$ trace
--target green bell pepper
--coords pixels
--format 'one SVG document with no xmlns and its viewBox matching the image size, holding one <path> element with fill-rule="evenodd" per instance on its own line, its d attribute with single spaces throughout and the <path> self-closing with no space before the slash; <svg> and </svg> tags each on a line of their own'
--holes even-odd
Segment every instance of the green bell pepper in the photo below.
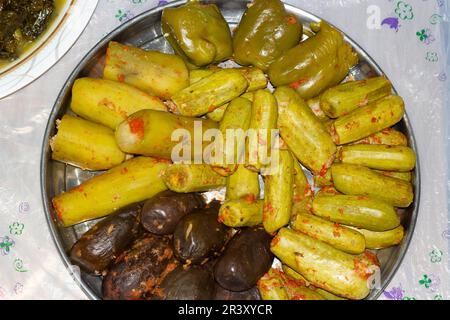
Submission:
<svg viewBox="0 0 450 320">
<path fill-rule="evenodd" d="M 162 29 L 167 39 L 177 54 L 181 56 L 188 64 L 192 68 L 204 66 L 209 64 L 223 61 L 227 59 L 231 56 L 233 51 L 232 44 L 231 32 L 228 25 L 217 6 L 214 4 L 203 4 L 196 1 L 190 1 L 185 5 L 174 8 L 168 8 L 163 11 L 162 18 Z"/>
<path fill-rule="evenodd" d="M 317 96 L 325 90 L 340 83 L 345 78 L 349 71 L 358 61 L 358 57 L 349 44 L 345 42 L 342 34 L 322 20 L 319 24 L 312 23 L 311 27 L 314 31 L 318 31 L 315 35 L 286 52 L 283 56 L 279 57 L 270 67 L 268 73 L 271 81 L 274 86 L 279 86 L 288 85 L 297 91 L 303 99 L 309 99 Z"/>
<path fill-rule="evenodd" d="M 295 16 L 287 14 L 282 2 L 278 0 L 255 0 L 246 11 L 234 35 L 233 44 L 235 61 L 242 65 L 254 65 L 266 72 L 272 62 L 291 48 L 298 44 L 301 39 L 303 27 L 299 22 Z"/>
</svg>

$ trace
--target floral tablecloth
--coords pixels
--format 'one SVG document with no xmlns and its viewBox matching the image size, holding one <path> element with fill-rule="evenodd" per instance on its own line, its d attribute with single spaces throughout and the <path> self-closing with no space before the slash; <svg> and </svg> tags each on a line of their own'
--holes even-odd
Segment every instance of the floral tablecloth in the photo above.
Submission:
<svg viewBox="0 0 450 320">
<path fill-rule="evenodd" d="M 449 23 L 448 4 L 443 0 L 371 0 L 326 0 L 322 1 L 290 0 L 285 1 L 323 17 L 339 27 L 361 45 L 377 61 L 406 101 L 407 111 L 417 138 L 422 174 L 422 190 L 420 212 L 416 230 L 410 247 L 400 269 L 381 299 L 450 299 L 449 244 L 450 235 L 448 215 L 450 188 L 448 175 L 450 164 L 447 160 L 450 153 L 449 132 L 450 114 L 447 97 L 449 85 L 448 55 Z M 39 173 L 40 152 L 46 122 L 59 90 L 71 71 L 91 47 L 111 30 L 140 13 L 168 1 L 140 0 L 101 0 L 88 26 L 78 41 L 65 57 L 43 76 L 28 87 L 13 95 L 0 101 L 0 299 L 82 299 L 86 298 L 62 263 L 48 231 L 40 196 Z"/>
</svg>

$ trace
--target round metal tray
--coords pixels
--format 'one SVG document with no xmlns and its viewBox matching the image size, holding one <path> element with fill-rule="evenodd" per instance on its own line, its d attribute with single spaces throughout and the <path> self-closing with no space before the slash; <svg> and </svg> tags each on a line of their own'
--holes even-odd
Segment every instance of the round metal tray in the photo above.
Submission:
<svg viewBox="0 0 450 320">
<path fill-rule="evenodd" d="M 70 113 L 69 109 L 72 85 L 77 78 L 86 76 L 97 77 L 101 75 L 101 68 L 108 42 L 112 40 L 146 49 L 158 50 L 167 53 L 172 52 L 171 47 L 162 35 L 160 22 L 162 10 L 167 7 L 173 7 L 183 5 L 187 0 L 173 2 L 166 6 L 154 9 L 140 15 L 129 21 L 112 32 L 97 44 L 83 59 L 72 73 L 63 87 L 54 105 L 45 133 L 42 150 L 41 167 L 41 187 L 43 204 L 49 227 L 60 255 L 69 272 L 73 273 L 73 269 L 67 253 L 78 238 L 92 226 L 95 221 L 88 222 L 69 228 L 65 228 L 58 224 L 55 213 L 51 204 L 51 200 L 54 196 L 72 188 L 95 175 L 96 173 L 88 172 L 51 160 L 51 151 L 49 145 L 49 140 L 56 132 L 56 120 L 61 118 L 65 113 Z M 368 299 L 375 299 L 383 292 L 398 269 L 407 250 L 413 233 L 418 213 L 420 193 L 420 170 L 417 164 L 414 176 L 415 202 L 408 208 L 399 212 L 406 231 L 405 238 L 401 245 L 391 248 L 377 251 L 377 255 L 381 263 L 381 285 L 371 291 Z M 360 57 L 360 62 L 350 73 L 356 80 L 383 74 L 382 70 L 370 56 L 350 38 L 346 36 L 346 40 L 351 44 Z M 231 28 L 236 26 L 250 1 L 220 0 L 215 1 Z M 101 299 L 101 279 L 81 272 L 80 277 L 74 277 L 82 289 L 90 299 Z M 287 11 L 297 16 L 306 27 L 311 22 L 320 22 L 320 18 L 300 9 L 290 5 L 286 5 Z M 417 152 L 416 145 L 412 129 L 406 115 L 403 120 L 396 127 L 407 135 L 411 147 Z"/>
</svg>

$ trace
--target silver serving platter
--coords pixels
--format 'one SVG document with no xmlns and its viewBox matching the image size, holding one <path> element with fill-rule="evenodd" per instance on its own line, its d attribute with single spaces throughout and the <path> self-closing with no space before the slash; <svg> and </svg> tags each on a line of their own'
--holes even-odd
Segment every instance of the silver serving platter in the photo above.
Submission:
<svg viewBox="0 0 450 320">
<path fill-rule="evenodd" d="M 72 112 L 69 109 L 72 85 L 77 78 L 86 76 L 97 77 L 101 76 L 101 68 L 108 42 L 112 40 L 144 48 L 170 53 L 172 49 L 163 36 L 161 30 L 161 14 L 164 8 L 180 6 L 188 1 L 182 0 L 146 12 L 129 21 L 112 32 L 102 40 L 85 56 L 72 73 L 64 85 L 55 103 L 47 125 L 43 143 L 41 161 L 41 185 L 42 199 L 49 228 L 63 262 L 87 296 L 92 299 L 101 299 L 101 279 L 81 272 L 78 277 L 68 257 L 68 252 L 77 239 L 93 225 L 95 221 L 88 222 L 69 228 L 62 227 L 57 221 L 51 202 L 53 197 L 78 185 L 97 173 L 88 172 L 51 160 L 51 151 L 49 145 L 49 140 L 56 132 L 56 120 L 61 118 L 64 114 Z M 394 276 L 400 265 L 408 248 L 414 229 L 418 214 L 420 194 L 420 170 L 418 164 L 414 173 L 415 201 L 409 208 L 399 211 L 406 233 L 404 241 L 397 247 L 377 251 L 377 255 L 381 263 L 381 280 L 380 285 L 373 289 L 367 299 L 375 299 L 379 297 Z M 356 43 L 346 35 L 346 39 L 360 56 L 360 62 L 350 73 L 356 80 L 383 74 L 382 70 L 370 56 Z M 212 1 L 217 4 L 231 28 L 237 26 L 244 11 L 250 1 L 228 0 Z M 287 12 L 296 15 L 306 27 L 311 22 L 319 22 L 320 18 L 310 13 L 290 5 L 286 5 Z M 417 152 L 414 135 L 407 116 L 396 127 L 407 135 L 411 147 Z"/>
</svg>

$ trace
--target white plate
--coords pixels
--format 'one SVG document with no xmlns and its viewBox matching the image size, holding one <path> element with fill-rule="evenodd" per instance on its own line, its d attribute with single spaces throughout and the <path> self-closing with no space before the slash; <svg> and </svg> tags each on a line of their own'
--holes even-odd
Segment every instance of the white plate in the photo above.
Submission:
<svg viewBox="0 0 450 320">
<path fill-rule="evenodd" d="M 38 78 L 55 64 L 72 47 L 87 25 L 97 5 L 98 0 L 70 0 L 65 4 L 55 21 L 46 31 L 39 41 L 22 57 L 18 60 L 0 69 L 0 100 L 26 86 Z"/>
</svg>

